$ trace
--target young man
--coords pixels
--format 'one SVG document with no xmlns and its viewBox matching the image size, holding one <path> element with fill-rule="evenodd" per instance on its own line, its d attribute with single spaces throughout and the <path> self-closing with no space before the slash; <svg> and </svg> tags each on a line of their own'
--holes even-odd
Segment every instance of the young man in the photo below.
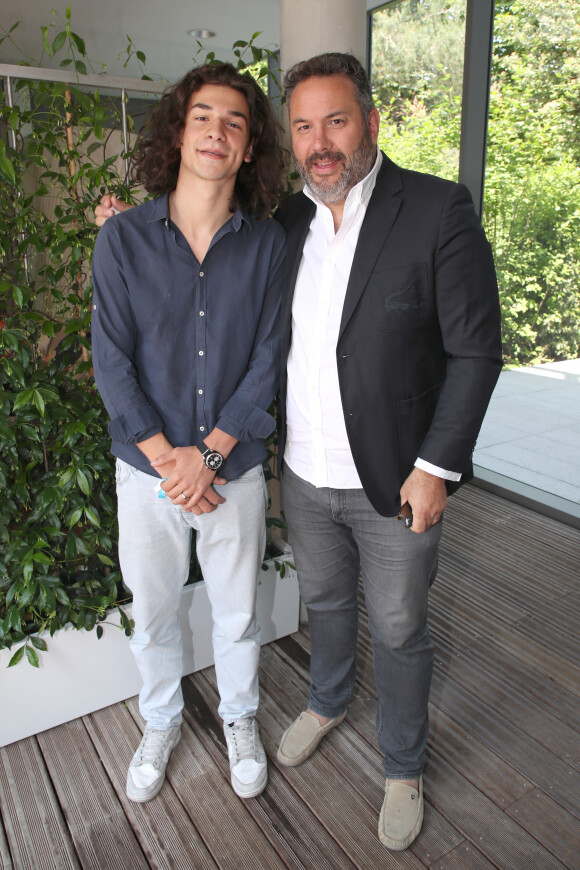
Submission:
<svg viewBox="0 0 580 870">
<path fill-rule="evenodd" d="M 116 456 L 120 561 L 125 583 L 132 590 L 135 631 L 131 643 L 143 680 L 139 706 L 147 727 L 127 774 L 127 794 L 132 801 L 148 801 L 160 791 L 171 751 L 180 739 L 183 701 L 181 689 L 182 657 L 178 612 L 182 587 L 188 578 L 192 529 L 212 609 L 215 666 L 234 791 L 245 799 L 259 794 L 267 783 L 267 765 L 257 725 L 259 636 L 255 615 L 257 579 L 264 552 L 266 492 L 261 463 L 266 455 L 264 440 L 275 425 L 267 410 L 278 386 L 279 315 L 284 239 L 282 227 L 266 218 L 278 199 L 283 160 L 268 99 L 249 75 L 241 75 L 230 65 L 195 68 L 165 93 L 140 138 L 136 161 L 136 179 L 158 197 L 107 222 L 98 236 L 93 261 L 94 298 L 92 332 L 95 379 L 111 418 L 112 453 Z"/>
<path fill-rule="evenodd" d="M 400 169 L 376 148 L 379 122 L 364 67 L 351 55 L 328 53 L 297 64 L 284 77 L 294 156 L 306 188 L 284 204 L 277 217 L 287 231 L 287 282 L 282 309 L 282 361 L 280 453 L 284 453 L 283 485 L 284 505 L 302 597 L 307 606 L 311 641 L 311 686 L 309 707 L 284 733 L 277 757 L 286 765 L 297 765 L 309 757 L 325 734 L 344 719 L 354 686 L 357 624 L 357 581 L 361 569 L 372 637 L 378 700 L 378 736 L 386 777 L 385 797 L 379 820 L 378 837 L 389 849 L 404 850 L 418 836 L 423 818 L 422 772 L 425 761 L 433 651 L 427 624 L 428 588 L 435 578 L 442 517 L 449 493 L 472 475 L 471 453 L 501 366 L 500 320 L 497 287 L 490 249 L 465 187 L 441 179 Z M 413 510 L 405 524 L 396 519 L 400 508 Z"/>
</svg>

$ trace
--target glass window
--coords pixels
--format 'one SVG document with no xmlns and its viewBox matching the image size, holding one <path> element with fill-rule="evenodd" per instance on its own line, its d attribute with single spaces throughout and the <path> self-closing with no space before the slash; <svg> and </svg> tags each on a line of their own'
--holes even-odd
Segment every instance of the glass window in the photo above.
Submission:
<svg viewBox="0 0 580 870">
<path fill-rule="evenodd" d="M 462 87 L 464 56 L 466 0 L 395 0 L 371 13 L 372 40 L 371 61 L 371 83 L 381 118 L 379 146 L 396 162 L 406 167 L 458 180 Z"/>
<path fill-rule="evenodd" d="M 504 369 L 487 415 L 474 458 L 482 475 L 493 482 L 493 474 L 503 476 L 506 486 L 558 510 L 580 518 L 580 129 L 580 17 L 570 0 L 515 0 L 496 2 L 483 217 L 486 231 L 493 247 L 502 303 Z"/>
<path fill-rule="evenodd" d="M 578 356 L 580 347 L 580 134 L 578 124 L 580 113 L 580 19 L 572 4 L 550 0 L 519 0 L 496 5 L 484 206 L 484 217 L 488 236 L 493 245 L 500 280 L 504 320 L 504 350 L 506 362 L 517 365 L 566 359 Z"/>
</svg>

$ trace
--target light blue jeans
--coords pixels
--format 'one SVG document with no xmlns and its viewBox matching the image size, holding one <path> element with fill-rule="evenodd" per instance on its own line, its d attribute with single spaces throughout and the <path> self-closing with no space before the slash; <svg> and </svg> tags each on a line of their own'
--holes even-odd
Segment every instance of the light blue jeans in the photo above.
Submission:
<svg viewBox="0 0 580 870">
<path fill-rule="evenodd" d="M 415 534 L 394 517 L 383 517 L 375 511 L 362 489 L 341 490 L 315 487 L 283 465 L 283 502 L 302 599 L 307 607 L 311 645 L 311 672 L 310 709 L 324 717 L 335 717 L 343 713 L 351 700 L 355 679 L 358 614 L 358 578 L 361 571 L 372 639 L 377 696 L 377 724 L 379 747 L 384 757 L 386 777 L 402 779 L 415 777 L 423 770 L 428 732 L 428 705 L 433 663 L 433 648 L 427 625 L 428 590 L 436 575 L 441 522 L 422 534 Z"/>
<path fill-rule="evenodd" d="M 124 582 L 132 590 L 135 631 L 130 644 L 143 681 L 139 710 L 150 727 L 166 729 L 181 722 L 183 703 L 181 687 L 182 663 L 182 641 L 179 620 L 181 593 L 189 573 L 192 530 L 196 532 L 196 550 L 212 609 L 214 658 L 220 699 L 219 714 L 227 722 L 254 715 L 258 706 L 259 696 L 257 675 L 261 637 L 255 615 L 258 578 L 265 548 L 266 484 L 261 466 L 256 466 L 237 479 L 218 488 L 227 501 L 213 512 L 199 516 L 185 512 L 168 498 L 159 498 L 154 489 L 160 478 L 148 475 L 117 459 L 117 486 L 119 533 L 119 556 Z"/>
</svg>

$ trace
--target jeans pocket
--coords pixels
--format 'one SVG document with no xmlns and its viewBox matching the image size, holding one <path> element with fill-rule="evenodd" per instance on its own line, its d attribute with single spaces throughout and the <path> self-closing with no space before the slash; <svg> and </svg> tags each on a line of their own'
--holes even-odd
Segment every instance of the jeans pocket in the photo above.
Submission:
<svg viewBox="0 0 580 870">
<path fill-rule="evenodd" d="M 261 486 L 262 495 L 266 512 L 268 510 L 269 502 L 269 496 L 263 466 L 259 465 L 248 470 L 238 478 L 228 482 L 227 487 L 237 487 L 248 486 L 254 487 Z M 219 493 L 219 486 L 217 489 Z"/>
<path fill-rule="evenodd" d="M 130 465 L 117 457 L 116 462 L 116 483 L 117 487 L 121 486 L 126 483 L 127 483 L 131 476 L 133 469 Z"/>
<path fill-rule="evenodd" d="M 256 484 L 260 479 L 264 479 L 264 472 L 261 465 L 258 465 L 245 472 L 238 478 L 227 482 L 230 485 L 239 486 Z"/>
</svg>

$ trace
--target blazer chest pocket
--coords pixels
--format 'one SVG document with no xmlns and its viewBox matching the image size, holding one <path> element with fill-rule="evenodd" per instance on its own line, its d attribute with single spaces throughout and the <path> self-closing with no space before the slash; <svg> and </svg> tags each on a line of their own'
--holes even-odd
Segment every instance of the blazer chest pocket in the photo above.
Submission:
<svg viewBox="0 0 580 870">
<path fill-rule="evenodd" d="M 430 308 L 430 298 L 427 268 L 426 263 L 418 263 L 406 267 L 391 269 L 373 273 L 367 286 L 367 291 L 372 301 L 374 318 L 377 326 L 383 331 L 394 331 L 419 327 L 423 325 L 428 317 Z"/>
</svg>

